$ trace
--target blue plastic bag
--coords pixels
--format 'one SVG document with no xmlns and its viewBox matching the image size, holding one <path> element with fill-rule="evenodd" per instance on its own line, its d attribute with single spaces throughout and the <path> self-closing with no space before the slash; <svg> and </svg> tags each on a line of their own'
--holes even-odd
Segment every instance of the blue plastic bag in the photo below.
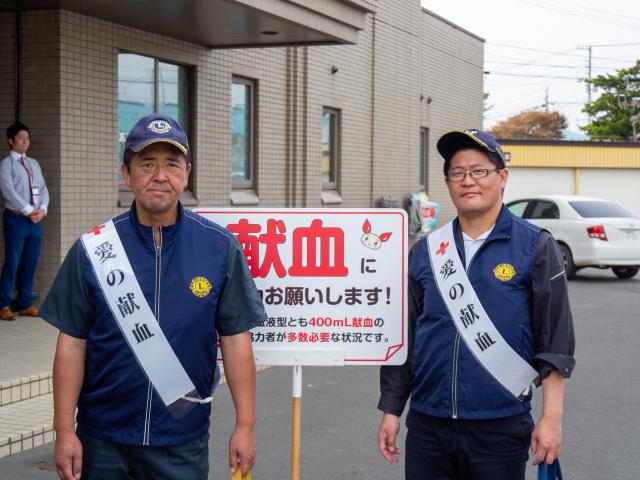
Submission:
<svg viewBox="0 0 640 480">
<path fill-rule="evenodd" d="M 563 480 L 560 464 L 557 458 L 550 466 L 544 462 L 540 464 L 538 468 L 538 480 Z"/>
</svg>

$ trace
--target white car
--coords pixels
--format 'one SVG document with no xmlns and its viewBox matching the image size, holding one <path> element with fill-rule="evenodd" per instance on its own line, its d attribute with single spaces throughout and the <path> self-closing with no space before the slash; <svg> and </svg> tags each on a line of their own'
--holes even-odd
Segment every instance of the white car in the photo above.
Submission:
<svg viewBox="0 0 640 480">
<path fill-rule="evenodd" d="M 611 268 L 618 278 L 631 278 L 637 274 L 640 268 L 640 219 L 619 205 L 611 201 L 587 197 L 563 195 L 540 195 L 510 201 L 507 206 L 511 212 L 551 232 L 558 242 L 563 253 L 567 277 L 572 278 L 578 269 L 586 267 Z"/>
</svg>

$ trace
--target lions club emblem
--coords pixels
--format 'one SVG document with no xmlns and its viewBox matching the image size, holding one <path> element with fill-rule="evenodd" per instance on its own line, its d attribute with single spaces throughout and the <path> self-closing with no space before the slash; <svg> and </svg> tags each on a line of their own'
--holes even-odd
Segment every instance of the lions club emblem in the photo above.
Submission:
<svg viewBox="0 0 640 480">
<path fill-rule="evenodd" d="M 503 263 L 496 266 L 493 270 L 493 272 L 496 278 L 504 282 L 511 280 L 515 274 L 515 270 L 513 266 L 507 263 Z"/>
<path fill-rule="evenodd" d="M 190 284 L 190 288 L 193 294 L 198 297 L 202 298 L 209 294 L 211 290 L 212 286 L 208 280 L 204 277 L 194 277 Z"/>
<path fill-rule="evenodd" d="M 168 122 L 164 120 L 154 120 L 148 125 L 148 129 L 156 133 L 163 134 L 169 132 L 172 128 L 171 124 Z"/>
</svg>

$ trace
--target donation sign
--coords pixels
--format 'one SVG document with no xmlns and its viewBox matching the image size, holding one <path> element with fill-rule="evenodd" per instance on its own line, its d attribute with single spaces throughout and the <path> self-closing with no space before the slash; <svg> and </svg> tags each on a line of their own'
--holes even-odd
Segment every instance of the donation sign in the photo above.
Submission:
<svg viewBox="0 0 640 480">
<path fill-rule="evenodd" d="M 193 211 L 226 228 L 235 235 L 240 244 L 268 315 L 267 322 L 251 331 L 257 364 L 304 365 L 333 364 L 328 358 L 335 352 L 344 364 L 403 364 L 407 353 L 407 305 L 406 276 L 407 234 L 406 213 L 399 209 L 212 209 L 201 208 Z"/>
</svg>

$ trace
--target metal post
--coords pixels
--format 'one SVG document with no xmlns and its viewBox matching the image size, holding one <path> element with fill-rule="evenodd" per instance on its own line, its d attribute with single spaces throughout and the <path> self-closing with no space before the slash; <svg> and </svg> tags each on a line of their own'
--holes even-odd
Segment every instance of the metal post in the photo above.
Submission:
<svg viewBox="0 0 640 480">
<path fill-rule="evenodd" d="M 300 480 L 300 458 L 301 408 L 302 386 L 302 367 L 298 365 L 293 367 L 292 410 L 292 450 L 291 473 L 291 480 Z"/>
</svg>

